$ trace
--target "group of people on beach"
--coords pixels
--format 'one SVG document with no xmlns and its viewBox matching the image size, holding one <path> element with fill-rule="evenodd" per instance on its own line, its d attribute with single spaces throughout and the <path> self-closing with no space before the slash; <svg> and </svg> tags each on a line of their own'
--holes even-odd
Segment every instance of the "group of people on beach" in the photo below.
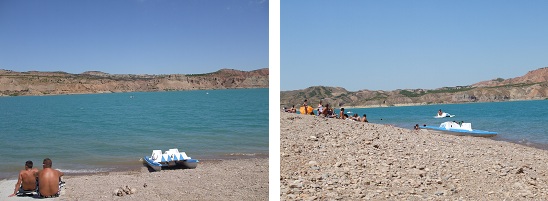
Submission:
<svg viewBox="0 0 548 201">
<path fill-rule="evenodd" d="M 62 183 L 61 178 L 64 174 L 58 170 L 52 168 L 52 160 L 48 158 L 43 159 L 43 169 L 39 170 L 33 167 L 33 162 L 29 160 L 25 164 L 25 169 L 20 171 L 17 182 L 15 186 L 14 193 L 7 197 L 12 197 L 16 195 L 20 195 L 30 193 L 37 192 L 40 198 L 47 198 L 58 197 L 60 194 L 60 186 Z"/>
<path fill-rule="evenodd" d="M 363 114 L 363 117 L 360 117 L 357 113 L 352 116 L 348 116 L 348 114 L 344 113 L 344 108 L 340 108 L 339 116 L 335 113 L 333 108 L 332 108 L 327 104 L 323 105 L 321 99 L 316 110 L 317 114 L 314 113 L 313 109 L 308 110 L 309 106 L 311 109 L 312 107 L 308 105 L 307 99 L 305 99 L 303 105 L 301 106 L 305 108 L 300 113 L 305 114 L 321 116 L 329 118 L 334 118 L 346 120 L 352 120 L 362 122 L 368 122 L 366 114 Z M 292 113 L 296 113 L 296 109 L 294 104 L 291 108 L 283 108 L 284 113 L 285 112 Z"/>
<path fill-rule="evenodd" d="M 362 115 L 364 116 L 360 118 L 360 117 L 357 113 L 350 117 L 346 114 L 344 112 L 344 108 L 341 108 L 340 113 L 338 118 L 340 119 L 347 120 L 345 119 L 352 120 L 362 122 L 368 122 L 366 113 Z"/>
</svg>

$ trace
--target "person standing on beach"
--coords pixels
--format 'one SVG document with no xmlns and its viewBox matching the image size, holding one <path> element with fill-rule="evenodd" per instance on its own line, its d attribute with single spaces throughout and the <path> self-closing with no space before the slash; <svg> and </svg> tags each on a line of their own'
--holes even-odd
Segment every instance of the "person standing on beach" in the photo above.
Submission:
<svg viewBox="0 0 548 201">
<path fill-rule="evenodd" d="M 345 119 L 344 112 L 344 108 L 341 108 L 340 112 L 339 117 L 344 120 Z"/>
<path fill-rule="evenodd" d="M 308 108 L 307 99 L 305 99 L 303 104 L 304 110 L 304 114 L 310 114 L 308 112 Z"/>
<path fill-rule="evenodd" d="M 43 161 L 43 169 L 37 173 L 36 174 L 38 178 L 39 186 L 39 195 L 43 198 L 58 197 L 60 189 L 59 188 L 60 179 L 64 174 L 58 170 L 52 169 L 52 163 L 51 159 L 47 158 L 46 157 Z"/>
<path fill-rule="evenodd" d="M 9 197 L 15 196 L 18 192 L 22 190 L 25 191 L 32 191 L 36 190 L 36 179 L 35 175 L 38 170 L 37 168 L 33 168 L 33 162 L 29 160 L 30 161 L 26 161 L 25 166 L 25 170 L 20 171 L 17 183 L 16 182 L 14 193 L 8 196 Z"/>
</svg>

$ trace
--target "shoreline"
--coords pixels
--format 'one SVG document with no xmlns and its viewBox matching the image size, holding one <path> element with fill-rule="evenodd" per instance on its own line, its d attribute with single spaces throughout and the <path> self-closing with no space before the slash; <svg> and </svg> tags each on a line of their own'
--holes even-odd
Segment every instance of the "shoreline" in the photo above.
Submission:
<svg viewBox="0 0 548 201">
<path fill-rule="evenodd" d="M 288 113 L 282 113 L 280 117 L 281 133 L 280 164 L 288 164 L 281 167 L 280 178 L 281 200 L 309 199 L 328 200 L 333 199 L 354 200 L 548 200 L 548 151 L 520 144 L 486 138 L 442 134 L 422 129 L 418 131 L 381 124 L 357 122 Z"/>
<path fill-rule="evenodd" d="M 548 98 L 539 98 L 537 99 L 515 99 L 500 101 L 495 101 L 475 102 L 468 102 L 448 103 L 406 103 L 390 105 L 383 104 L 381 105 L 376 105 L 356 106 L 347 106 L 343 108 L 348 109 L 353 109 L 370 108 L 374 108 L 395 107 L 400 107 L 417 106 L 438 105 L 442 105 L 461 104 L 465 104 L 486 103 L 491 103 L 506 102 L 527 101 L 535 101 L 548 100 Z"/>
<path fill-rule="evenodd" d="M 251 89 L 268 89 L 268 87 L 240 87 L 238 88 L 206 88 L 192 89 L 170 90 L 160 90 L 138 91 L 140 90 L 132 91 L 108 91 L 86 92 L 65 93 L 49 94 L 33 94 L 15 95 L 10 95 L 0 94 L 0 98 L 5 97 L 35 97 L 52 96 L 73 95 L 83 95 L 104 94 L 109 94 L 130 93 L 137 93 L 158 92 L 174 92 L 195 91 L 204 91 L 209 90 L 213 91 L 218 90 L 230 90 Z"/>
<path fill-rule="evenodd" d="M 139 160 L 134 162 L 115 165 L 102 167 L 100 168 L 105 171 L 81 170 L 75 170 L 73 169 L 69 170 L 54 168 L 59 170 L 63 172 L 67 176 L 82 176 L 98 174 L 102 174 L 112 172 L 120 172 L 133 171 L 141 169 L 145 165 L 143 159 L 141 157 Z M 231 160 L 259 159 L 269 159 L 268 153 L 255 153 L 253 154 L 233 154 L 220 156 L 204 157 L 204 159 L 198 159 L 200 163 L 205 162 Z M 0 177 L 0 181 L 5 180 L 13 180 L 13 179 L 17 180 L 19 170 L 15 171 L 7 177 Z"/>
<path fill-rule="evenodd" d="M 157 172 L 150 172 L 148 168 L 144 166 L 136 170 L 118 171 L 79 175 L 65 175 L 62 180 L 66 182 L 60 197 L 51 200 L 135 200 L 139 201 L 158 200 L 256 200 L 268 200 L 268 158 L 250 158 L 248 159 L 238 159 L 201 161 L 196 169 L 167 169 Z M 6 197 L 12 193 L 16 180 L 0 180 L 0 197 L 4 200 L 33 200 L 36 198 L 26 197 Z M 113 191 L 126 186 L 136 189 L 136 193 L 119 197 L 114 195 Z"/>
</svg>

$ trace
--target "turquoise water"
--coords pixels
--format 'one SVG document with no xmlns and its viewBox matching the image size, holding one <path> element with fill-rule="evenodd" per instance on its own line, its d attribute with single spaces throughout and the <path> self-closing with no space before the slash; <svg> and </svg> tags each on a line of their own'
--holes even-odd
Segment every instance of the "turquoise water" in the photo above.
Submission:
<svg viewBox="0 0 548 201">
<path fill-rule="evenodd" d="M 545 149 L 548 149 L 548 131 L 546 122 L 548 122 L 548 100 L 539 100 L 537 101 L 524 101 L 481 103 L 455 104 L 415 106 L 377 108 L 350 108 L 344 110 L 361 115 L 366 114 L 369 122 L 385 124 L 390 124 L 400 127 L 412 129 L 415 124 L 438 126 L 445 121 L 462 121 L 472 123 L 472 128 L 481 130 L 494 131 L 499 134 L 491 139 L 498 140 L 509 141 Z M 446 118 L 436 119 L 434 117 L 439 109 L 456 116 L 451 118 Z"/>
<path fill-rule="evenodd" d="M 70 173 L 79 173 L 109 171 L 121 168 L 129 168 L 141 165 L 139 159 L 146 155 L 150 155 L 153 149 L 167 150 L 173 147 L 186 152 L 188 156 L 199 160 L 241 157 L 268 157 L 268 89 L 240 89 L 236 90 L 211 90 L 164 92 L 145 92 L 100 94 L 44 96 L 0 97 L 0 152 L 3 156 L 0 168 L 0 178 L 13 178 L 17 176 L 17 170 L 23 168 L 25 160 L 30 160 L 39 165 L 46 156 L 52 159 L 54 168 Z"/>
</svg>

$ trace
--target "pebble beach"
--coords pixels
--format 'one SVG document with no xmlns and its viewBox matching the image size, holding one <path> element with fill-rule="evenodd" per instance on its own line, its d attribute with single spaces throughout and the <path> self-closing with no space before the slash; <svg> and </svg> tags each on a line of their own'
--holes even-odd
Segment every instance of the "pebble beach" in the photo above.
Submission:
<svg viewBox="0 0 548 201">
<path fill-rule="evenodd" d="M 448 135 L 437 131 L 404 129 L 387 125 L 358 122 L 297 114 L 281 113 L 280 120 L 280 170 L 280 192 L 281 200 L 548 200 L 548 151 L 507 142 L 477 137 Z"/>
<path fill-rule="evenodd" d="M 220 160 L 201 161 L 196 169 L 169 169 L 151 173 L 148 168 L 143 166 L 140 170 L 102 173 L 89 175 L 64 176 L 65 186 L 62 190 L 60 197 L 47 200 L 132 200 L 141 201 L 160 200 L 164 201 L 173 200 L 268 200 L 268 158 L 252 158 L 248 159 Z M 13 190 L 16 180 L 7 180 L 0 183 L 1 196 L 0 200 L 36 200 L 31 197 L 7 197 Z M 118 189 L 125 189 L 133 189 L 133 193 L 114 195 Z"/>
</svg>

